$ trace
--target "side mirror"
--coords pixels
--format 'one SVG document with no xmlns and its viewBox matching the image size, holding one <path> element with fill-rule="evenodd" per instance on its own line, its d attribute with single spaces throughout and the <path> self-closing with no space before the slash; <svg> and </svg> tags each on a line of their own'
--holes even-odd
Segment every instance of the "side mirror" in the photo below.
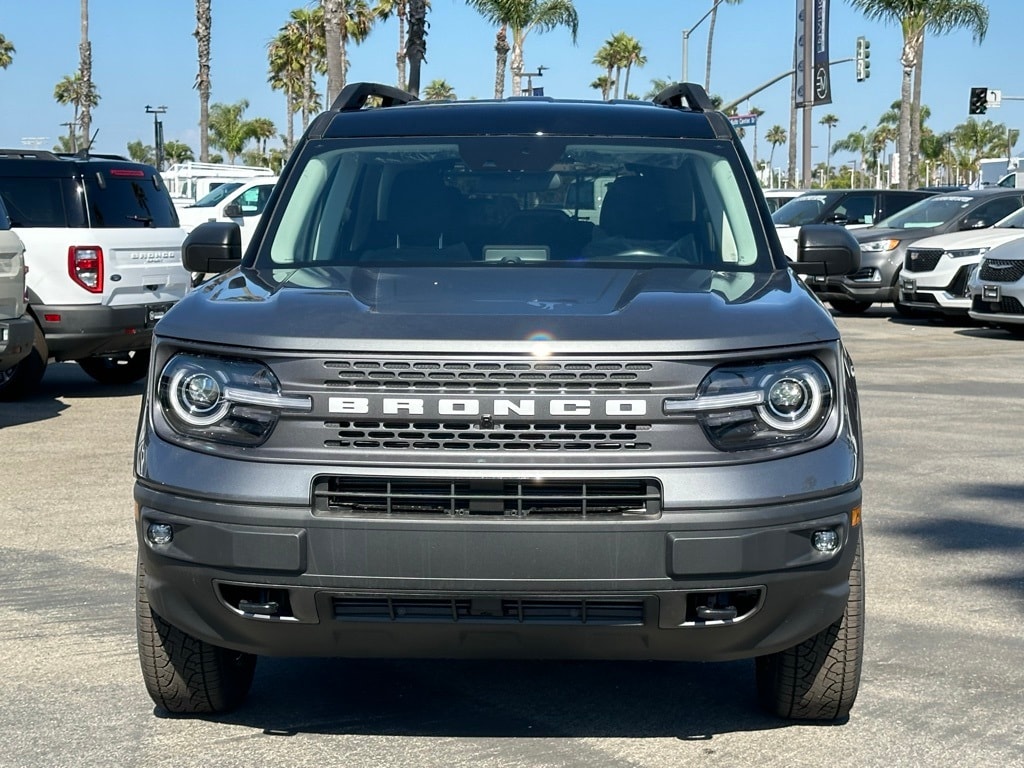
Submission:
<svg viewBox="0 0 1024 768">
<path fill-rule="evenodd" d="M 196 227 L 186 238 L 182 247 L 182 262 L 186 270 L 193 273 L 221 273 L 241 264 L 242 255 L 240 226 L 233 222 L 206 222 Z"/>
<path fill-rule="evenodd" d="M 232 203 L 225 206 L 223 210 L 223 215 L 228 218 L 239 218 L 243 216 L 243 212 L 241 206 L 236 203 Z"/>
<path fill-rule="evenodd" d="M 798 248 L 797 261 L 791 264 L 793 270 L 799 274 L 817 276 L 844 275 L 857 271 L 860 267 L 861 253 L 859 243 L 847 229 L 831 225 L 806 225 L 801 228 L 798 238 Z"/>
<path fill-rule="evenodd" d="M 836 225 L 843 226 L 847 225 L 849 221 L 848 217 L 844 214 L 840 213 L 835 213 L 828 217 L 827 223 L 831 223 Z"/>
</svg>

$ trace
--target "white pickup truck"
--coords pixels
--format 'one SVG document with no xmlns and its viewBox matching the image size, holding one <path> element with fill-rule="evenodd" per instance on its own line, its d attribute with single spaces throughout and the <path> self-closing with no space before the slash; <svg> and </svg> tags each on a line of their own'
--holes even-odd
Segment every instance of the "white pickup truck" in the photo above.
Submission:
<svg viewBox="0 0 1024 768">
<path fill-rule="evenodd" d="M 181 226 L 188 232 L 200 224 L 209 221 L 232 221 L 240 226 L 243 251 L 247 248 L 255 228 L 260 219 L 274 186 L 278 180 L 278 176 L 266 176 L 252 179 L 234 186 L 224 185 L 215 189 L 195 204 L 178 207 L 178 215 Z"/>
</svg>

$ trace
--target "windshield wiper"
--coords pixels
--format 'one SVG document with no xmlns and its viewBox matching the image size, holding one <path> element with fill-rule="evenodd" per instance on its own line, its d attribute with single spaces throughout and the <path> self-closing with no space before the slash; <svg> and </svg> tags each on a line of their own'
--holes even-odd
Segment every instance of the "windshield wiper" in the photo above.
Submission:
<svg viewBox="0 0 1024 768">
<path fill-rule="evenodd" d="M 153 218 L 150 216 L 140 215 L 136 215 L 132 214 L 125 217 L 130 220 L 141 222 L 150 227 L 153 223 Z"/>
</svg>

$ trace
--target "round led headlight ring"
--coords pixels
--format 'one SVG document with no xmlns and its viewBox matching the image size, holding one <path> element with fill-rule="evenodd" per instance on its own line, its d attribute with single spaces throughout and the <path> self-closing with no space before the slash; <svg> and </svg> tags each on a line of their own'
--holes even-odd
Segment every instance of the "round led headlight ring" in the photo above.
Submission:
<svg viewBox="0 0 1024 768">
<path fill-rule="evenodd" d="M 187 423 L 196 426 L 208 426 L 221 420 L 227 413 L 231 404 L 224 398 L 221 386 L 215 377 L 204 371 L 186 368 L 175 373 L 170 382 L 170 405 L 176 415 Z"/>
<path fill-rule="evenodd" d="M 759 415 L 770 427 L 783 431 L 795 431 L 804 428 L 820 415 L 823 399 L 821 387 L 814 375 L 809 372 L 787 372 L 772 381 L 765 389 L 765 404 L 758 408 Z"/>
</svg>

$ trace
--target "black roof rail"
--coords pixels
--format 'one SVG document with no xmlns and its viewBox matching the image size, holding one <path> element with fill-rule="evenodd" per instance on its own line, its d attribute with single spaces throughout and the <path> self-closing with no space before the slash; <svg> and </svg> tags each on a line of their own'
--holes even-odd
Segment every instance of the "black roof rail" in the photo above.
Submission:
<svg viewBox="0 0 1024 768">
<path fill-rule="evenodd" d="M 0 149 L 0 158 L 27 158 L 45 160 L 56 160 L 59 156 L 48 150 L 7 149 Z"/>
<path fill-rule="evenodd" d="M 665 88 L 653 98 L 653 103 L 661 106 L 678 107 L 685 106 L 692 111 L 703 112 L 715 111 L 714 106 L 703 87 L 694 83 L 677 83 Z"/>
<path fill-rule="evenodd" d="M 392 86 L 382 84 L 366 82 L 348 84 L 339 94 L 331 106 L 331 111 L 345 112 L 350 111 L 357 111 L 363 108 L 370 97 L 376 97 L 380 99 L 383 107 L 390 107 L 409 103 L 418 100 L 416 96 Z"/>
</svg>

